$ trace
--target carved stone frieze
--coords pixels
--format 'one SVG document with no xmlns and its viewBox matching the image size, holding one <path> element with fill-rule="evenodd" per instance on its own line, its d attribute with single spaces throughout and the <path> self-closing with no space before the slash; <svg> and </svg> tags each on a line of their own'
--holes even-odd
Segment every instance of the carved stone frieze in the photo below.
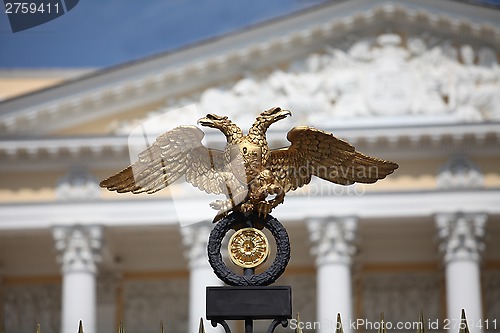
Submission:
<svg viewBox="0 0 500 333">
<path fill-rule="evenodd" d="M 430 320 L 434 320 L 441 318 L 440 313 L 441 308 L 439 275 L 436 273 L 427 273 L 418 272 L 414 273 L 392 273 L 368 274 L 363 277 L 362 282 L 362 312 L 361 317 L 373 323 L 379 321 L 381 312 L 384 311 L 385 319 L 394 323 L 395 321 L 408 322 L 414 322 L 418 320 L 418 313 L 423 310 L 426 318 Z"/>
<path fill-rule="evenodd" d="M 60 333 L 61 307 L 61 285 L 56 283 L 53 284 L 25 284 L 4 286 L 2 291 L 3 295 L 3 309 L 4 327 L 5 332 L 33 333 L 39 323 L 42 332 L 53 333 Z"/>
<path fill-rule="evenodd" d="M 436 41 L 425 35 L 415 35 L 404 38 L 397 34 L 383 34 L 376 36 L 360 37 L 345 49 L 327 47 L 321 52 L 313 53 L 306 57 L 290 62 L 286 68 L 277 68 L 268 72 L 251 72 L 232 84 L 209 88 L 201 93 L 178 99 L 171 99 L 165 108 L 152 113 L 149 117 L 153 117 L 172 109 L 195 103 L 201 113 L 218 113 L 222 110 L 238 123 L 250 125 L 259 112 L 273 106 L 280 106 L 294 111 L 294 117 L 290 120 L 295 124 L 312 124 L 324 126 L 340 125 L 343 121 L 355 126 L 363 118 L 382 123 L 413 121 L 429 122 L 431 118 L 438 122 L 452 123 L 500 120 L 500 67 L 494 50 L 485 47 L 475 50 L 469 45 L 456 46 L 449 40 Z M 131 123 L 127 123 L 116 130 L 121 133 L 129 133 Z M 172 112 L 170 117 L 178 117 L 178 113 Z M 290 124 L 276 124 L 276 128 Z M 164 120 L 168 122 L 169 115 Z"/>
<path fill-rule="evenodd" d="M 115 304 L 116 302 L 117 291 L 120 285 L 123 278 L 121 274 L 115 271 L 100 271 L 96 281 L 97 298 L 97 302 L 103 304 Z"/>
<path fill-rule="evenodd" d="M 489 332 L 493 332 L 497 331 L 499 326 L 498 321 L 499 316 L 500 312 L 500 271 L 485 271 L 483 278 L 483 290 L 486 291 L 483 295 L 484 295 L 484 319 L 489 319 L 488 321 L 489 327 L 484 327 L 484 331 Z M 497 322 L 493 322 L 496 318 Z"/>
<path fill-rule="evenodd" d="M 173 279 L 171 280 L 152 280 L 126 281 L 124 284 L 124 318 L 127 331 L 134 332 L 148 331 L 154 331 L 163 320 L 165 332 L 187 332 L 188 314 L 189 284 L 186 279 Z"/>
<path fill-rule="evenodd" d="M 492 50 L 483 48 L 478 52 L 466 44 L 457 49 L 446 42 L 439 45 L 431 45 L 423 38 L 415 36 L 404 39 L 398 34 L 384 34 L 378 36 L 361 38 L 346 50 L 328 48 L 322 53 L 315 53 L 291 63 L 286 70 L 276 69 L 269 74 L 260 77 L 248 74 L 231 88 L 209 88 L 199 98 L 199 107 L 206 112 L 216 112 L 221 109 L 232 110 L 241 117 L 254 117 L 250 112 L 237 112 L 242 109 L 256 113 L 271 104 L 294 110 L 297 122 L 322 124 L 343 119 L 408 116 L 434 116 L 439 115 L 450 118 L 452 122 L 465 121 L 470 122 L 500 119 L 500 68 Z"/>
<path fill-rule="evenodd" d="M 316 312 L 316 278 L 315 274 L 294 274 L 292 275 L 286 275 L 277 279 L 277 285 L 289 285 L 292 287 L 293 295 L 292 301 L 293 301 L 292 307 L 294 311 L 300 313 L 300 319 L 304 322 L 313 322 L 317 319 Z"/>
</svg>

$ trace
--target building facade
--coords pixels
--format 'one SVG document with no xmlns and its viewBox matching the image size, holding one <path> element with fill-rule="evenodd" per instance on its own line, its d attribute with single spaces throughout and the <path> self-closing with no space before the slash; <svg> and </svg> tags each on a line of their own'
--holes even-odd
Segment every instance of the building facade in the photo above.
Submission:
<svg viewBox="0 0 500 333">
<path fill-rule="evenodd" d="M 283 277 L 276 283 L 293 286 L 293 307 L 308 331 L 334 332 L 337 311 L 342 315 L 345 332 L 374 332 L 382 311 L 391 331 L 416 331 L 412 326 L 422 309 L 430 330 L 457 332 L 461 308 L 465 308 L 472 333 L 500 331 L 500 11 L 452 1 L 354 1 L 330 3 L 184 49 L 104 70 L 0 102 L 0 318 L 5 332 L 32 333 L 39 322 L 43 333 L 76 331 L 80 318 L 87 332 L 111 332 L 123 321 L 128 332 L 156 330 L 161 319 L 167 332 L 194 332 L 204 314 L 204 287 L 220 284 L 207 262 L 205 249 L 214 212 L 207 205 L 214 199 L 182 183 L 153 195 L 116 194 L 99 189 L 99 181 L 129 165 L 139 151 L 165 130 L 179 124 L 193 124 L 206 113 L 226 115 L 246 129 L 258 113 L 275 105 L 288 109 L 294 114 L 270 129 L 267 137 L 272 147 L 287 146 L 286 133 L 295 125 L 310 125 L 331 132 L 367 154 L 397 162 L 400 166 L 393 175 L 373 185 L 335 186 L 316 179 L 311 184 L 286 197 L 285 203 L 272 212 L 288 229 L 293 257 Z M 223 136 L 207 130 L 206 144 L 217 147 L 226 142 Z M 265 325 L 257 324 L 256 330 L 266 331 Z M 232 331 L 244 332 L 236 323 Z"/>
</svg>

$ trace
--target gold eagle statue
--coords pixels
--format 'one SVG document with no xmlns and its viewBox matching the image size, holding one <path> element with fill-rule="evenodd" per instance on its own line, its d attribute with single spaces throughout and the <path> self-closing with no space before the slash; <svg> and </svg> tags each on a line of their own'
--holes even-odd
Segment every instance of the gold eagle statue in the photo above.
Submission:
<svg viewBox="0 0 500 333">
<path fill-rule="evenodd" d="M 102 181 L 99 185 L 111 191 L 139 193 L 154 193 L 168 186 L 183 176 L 189 183 L 203 191 L 214 194 L 226 194 L 226 199 L 213 201 L 210 206 L 218 211 L 214 223 L 226 216 L 230 211 L 253 212 L 265 217 L 271 210 L 284 201 L 285 193 L 310 183 L 312 175 L 337 184 L 346 185 L 357 183 L 372 183 L 384 178 L 399 167 L 396 163 L 368 156 L 355 150 L 353 146 L 329 133 L 311 127 L 301 126 L 292 128 L 286 136 L 292 145 L 279 149 L 270 149 L 266 139 L 267 129 L 274 123 L 291 115 L 290 111 L 275 107 L 261 113 L 245 136 L 242 130 L 225 116 L 209 114 L 198 121 L 199 125 L 218 129 L 226 136 L 227 144 L 223 151 L 206 147 L 201 143 L 205 133 L 195 126 L 180 126 L 159 136 L 153 144 L 139 154 L 138 160 L 125 169 Z"/>
</svg>

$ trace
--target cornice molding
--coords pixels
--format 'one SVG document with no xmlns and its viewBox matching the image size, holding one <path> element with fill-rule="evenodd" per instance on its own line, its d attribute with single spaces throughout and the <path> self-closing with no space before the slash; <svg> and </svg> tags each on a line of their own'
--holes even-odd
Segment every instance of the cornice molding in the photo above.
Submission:
<svg viewBox="0 0 500 333">
<path fill-rule="evenodd" d="M 4 140 L 0 141 L 0 170 L 5 171 L 10 171 L 33 170 L 37 171 L 50 170 L 62 170 L 66 171 L 70 168 L 77 167 L 86 167 L 97 166 L 100 168 L 114 168 L 123 166 L 129 160 L 128 141 L 126 137 L 94 137 L 90 138 L 72 137 L 61 138 L 14 140 Z"/>
<path fill-rule="evenodd" d="M 103 71 L 63 85 L 0 103 L 0 135 L 43 134 L 80 123 L 119 113 L 146 104 L 159 101 L 239 77 L 242 72 L 271 67 L 334 42 L 339 45 L 352 43 L 348 33 L 378 30 L 391 26 L 403 29 L 402 25 L 438 32 L 466 42 L 482 41 L 491 45 L 500 45 L 500 28 L 490 23 L 479 23 L 464 17 L 467 8 L 472 6 L 443 1 L 459 8 L 461 16 L 455 17 L 443 8 L 427 2 L 420 8 L 413 2 L 398 3 L 383 1 L 353 1 L 329 6 L 258 27 L 173 53 Z M 426 11 L 428 5 L 434 12 Z"/>
<path fill-rule="evenodd" d="M 346 140 L 355 146 L 358 150 L 387 158 L 403 159 L 408 158 L 429 158 L 457 154 L 497 156 L 500 143 L 500 123 L 479 123 L 472 124 L 366 128 L 346 129 L 338 129 L 321 128 L 324 130 L 333 132 L 336 136 Z M 141 137 L 135 140 L 124 136 L 115 137 L 76 137 L 28 139 L 22 140 L 6 140 L 0 141 L 0 171 L 12 171 L 29 170 L 40 171 L 45 169 L 58 170 L 66 170 L 70 167 L 79 166 L 84 166 L 88 168 L 121 168 L 137 157 L 129 155 L 137 151 L 136 145 L 146 146 Z M 267 132 L 268 141 L 273 148 L 283 147 L 290 144 L 286 139 L 286 130 L 271 130 Z M 225 143 L 225 138 L 217 133 L 208 133 L 206 139 L 209 146 L 219 146 Z"/>
<path fill-rule="evenodd" d="M 409 218 L 428 218 L 439 213 L 447 214 L 460 212 L 464 214 L 480 212 L 493 216 L 500 216 L 500 207 L 497 203 L 500 193 L 500 189 L 490 190 L 423 191 L 366 193 L 360 196 L 350 195 L 339 196 L 329 195 L 301 196 L 295 195 L 289 197 L 285 208 L 277 208 L 275 214 L 280 220 L 288 224 L 303 223 L 304 220 L 325 218 L 329 216 L 352 216 L 361 219 L 392 219 L 402 221 Z M 0 205 L 0 231 L 44 230 L 55 225 L 69 225 L 77 223 L 82 226 L 99 224 L 108 227 L 137 227 L 179 225 L 179 212 L 186 225 L 207 220 L 206 210 L 199 207 L 207 207 L 210 200 L 208 196 L 180 199 L 174 201 L 163 199 L 146 199 L 146 195 L 133 200 L 101 200 L 74 202 L 59 202 L 8 204 Z"/>
</svg>

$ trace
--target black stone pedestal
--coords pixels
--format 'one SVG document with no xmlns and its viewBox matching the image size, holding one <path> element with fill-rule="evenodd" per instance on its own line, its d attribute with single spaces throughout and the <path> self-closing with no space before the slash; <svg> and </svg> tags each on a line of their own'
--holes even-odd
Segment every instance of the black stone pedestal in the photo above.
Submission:
<svg viewBox="0 0 500 333">
<path fill-rule="evenodd" d="M 245 333 L 251 333 L 253 326 L 253 320 L 260 320 L 269 319 L 273 320 L 268 330 L 269 333 L 273 332 L 276 327 L 280 324 L 286 328 L 288 320 L 292 318 L 292 298 L 290 286 L 240 286 L 238 287 L 207 287 L 206 294 L 206 316 L 207 320 L 211 320 L 213 327 L 220 323 L 224 328 L 227 333 L 231 332 L 225 320 L 245 320 Z"/>
</svg>

